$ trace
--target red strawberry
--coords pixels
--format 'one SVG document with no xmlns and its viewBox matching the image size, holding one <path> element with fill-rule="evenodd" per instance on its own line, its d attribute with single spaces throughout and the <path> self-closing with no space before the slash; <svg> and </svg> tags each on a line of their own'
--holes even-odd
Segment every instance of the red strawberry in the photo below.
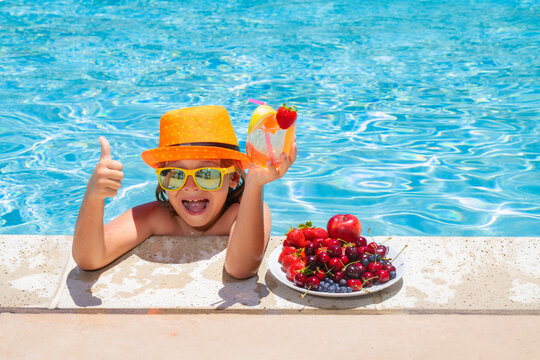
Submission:
<svg viewBox="0 0 540 360">
<path fill-rule="evenodd" d="M 298 228 L 301 229 L 304 234 L 306 240 L 309 241 L 313 241 L 316 237 L 315 231 L 311 221 L 307 221 L 306 223 L 300 224 L 299 224 Z"/>
<path fill-rule="evenodd" d="M 287 237 L 286 242 L 287 240 L 289 245 L 294 246 L 298 248 L 302 248 L 306 246 L 307 242 L 303 233 L 301 229 L 293 228 L 287 233 Z"/>
<path fill-rule="evenodd" d="M 278 124 L 281 129 L 287 129 L 292 125 L 293 125 L 297 117 L 297 112 L 295 107 L 294 106 L 290 107 L 287 107 L 284 103 L 283 106 L 278 109 L 276 115 L 276 120 Z"/>
<path fill-rule="evenodd" d="M 290 267 L 290 266 L 296 262 L 301 261 L 296 255 L 292 254 L 288 255 L 285 255 L 282 260 L 282 266 L 286 272 Z"/>
<path fill-rule="evenodd" d="M 307 241 L 311 241 L 317 238 L 314 228 L 303 228 L 302 231 Z"/>
<path fill-rule="evenodd" d="M 291 280 L 289 281 L 294 281 L 294 276 L 301 270 L 305 268 L 305 264 L 303 261 L 299 260 L 298 261 L 292 264 L 287 271 L 286 274 L 287 279 Z"/>
<path fill-rule="evenodd" d="M 278 262 L 281 263 L 283 259 L 284 256 L 293 254 L 296 252 L 296 248 L 291 246 L 287 246 L 285 247 L 284 247 L 278 259 Z"/>
<path fill-rule="evenodd" d="M 315 239 L 317 238 L 321 238 L 325 239 L 328 238 L 328 234 L 326 230 L 322 228 L 318 227 L 317 227 L 313 229 L 315 233 Z"/>
</svg>

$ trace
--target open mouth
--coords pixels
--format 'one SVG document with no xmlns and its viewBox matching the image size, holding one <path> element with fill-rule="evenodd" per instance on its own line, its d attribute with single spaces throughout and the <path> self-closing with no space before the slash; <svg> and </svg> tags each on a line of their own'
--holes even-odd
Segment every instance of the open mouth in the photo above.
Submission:
<svg viewBox="0 0 540 360">
<path fill-rule="evenodd" d="M 197 200 L 182 200 L 182 203 L 187 212 L 192 215 L 198 215 L 203 213 L 207 207 L 209 202 L 209 200 L 205 199 L 199 199 Z"/>
</svg>

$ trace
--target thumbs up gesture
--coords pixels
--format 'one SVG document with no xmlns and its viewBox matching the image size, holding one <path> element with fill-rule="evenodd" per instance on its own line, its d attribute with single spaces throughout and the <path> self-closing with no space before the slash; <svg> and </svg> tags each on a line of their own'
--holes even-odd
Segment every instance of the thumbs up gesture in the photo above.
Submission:
<svg viewBox="0 0 540 360">
<path fill-rule="evenodd" d="M 101 146 L 101 154 L 100 159 L 89 181 L 87 189 L 87 195 L 96 198 L 103 199 L 116 196 L 118 190 L 122 186 L 121 181 L 124 175 L 122 171 L 123 167 L 122 163 L 118 161 L 112 160 L 110 147 L 109 143 L 105 137 L 101 136 L 99 139 Z"/>
</svg>

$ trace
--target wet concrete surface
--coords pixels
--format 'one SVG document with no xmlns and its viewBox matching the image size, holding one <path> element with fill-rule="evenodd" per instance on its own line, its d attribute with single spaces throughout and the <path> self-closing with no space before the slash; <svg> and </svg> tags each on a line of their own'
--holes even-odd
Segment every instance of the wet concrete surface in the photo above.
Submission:
<svg viewBox="0 0 540 360">
<path fill-rule="evenodd" d="M 268 270 L 268 254 L 282 243 L 283 237 L 273 237 L 269 244 L 266 257 L 256 277 L 245 280 L 235 280 L 223 271 L 226 237 L 152 237 L 104 268 L 96 271 L 85 271 L 77 267 L 71 256 L 71 236 L 0 236 L 0 309 L 11 312 L 28 312 L 42 309 L 85 312 L 145 312 L 151 310 L 164 313 L 190 313 L 214 311 L 266 313 L 326 312 L 369 313 L 420 313 L 539 314 L 540 308 L 540 238 L 504 238 L 394 237 L 388 242 L 395 248 L 408 247 L 403 253 L 406 269 L 403 278 L 393 285 L 381 291 L 347 298 L 326 298 L 302 294 L 283 285 Z M 383 241 L 387 238 L 381 237 L 374 240 Z"/>
</svg>

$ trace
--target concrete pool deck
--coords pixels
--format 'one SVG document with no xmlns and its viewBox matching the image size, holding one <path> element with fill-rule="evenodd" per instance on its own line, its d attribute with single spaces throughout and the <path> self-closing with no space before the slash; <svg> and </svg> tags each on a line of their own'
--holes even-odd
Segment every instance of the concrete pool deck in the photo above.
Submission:
<svg viewBox="0 0 540 360">
<path fill-rule="evenodd" d="M 120 333 L 125 333 L 117 350 L 131 348 L 135 358 L 144 358 L 145 351 L 154 354 L 144 339 L 160 344 L 164 355 L 176 346 L 201 358 L 228 344 L 237 350 L 243 338 L 255 352 L 235 353 L 240 358 L 275 358 L 268 349 L 276 350 L 272 339 L 284 333 L 297 344 L 305 340 L 305 332 L 318 326 L 324 339 L 314 338 L 317 354 L 333 354 L 324 349 L 333 348 L 326 337 L 331 328 L 337 330 L 332 340 L 339 350 L 347 346 L 348 336 L 339 334 L 353 333 L 355 338 L 374 337 L 364 348 L 376 351 L 380 332 L 393 340 L 384 347 L 385 356 L 392 354 L 421 358 L 436 354 L 438 358 L 488 358 L 487 353 L 494 353 L 491 358 L 508 357 L 540 358 L 540 238 L 438 237 L 392 237 L 390 245 L 398 248 L 409 245 L 403 254 L 407 268 L 404 277 L 389 288 L 371 294 L 341 299 L 308 296 L 302 298 L 301 294 L 281 284 L 269 273 L 266 261 L 271 251 L 280 245 L 282 237 L 272 237 L 265 258 L 257 276 L 246 280 L 235 280 L 224 273 L 222 266 L 225 252 L 226 237 L 183 238 L 179 237 L 152 237 L 105 268 L 90 272 L 78 269 L 71 256 L 71 236 L 25 236 L 3 235 L 0 240 L 0 332 L 9 334 L 0 345 L 0 353 L 10 358 L 23 358 L 40 352 L 40 358 L 64 357 L 91 339 L 103 347 Z M 54 347 L 58 334 L 73 339 L 74 343 Z M 303 348 L 286 343 L 282 349 L 291 354 Z M 206 339 L 197 347 L 188 344 L 197 335 Z M 115 350 L 109 350 L 100 357 L 114 357 Z M 461 344 L 452 351 L 448 344 Z M 87 358 L 96 357 L 96 352 L 89 352 Z M 379 242 L 387 237 L 375 237 Z M 49 345 L 41 344 L 47 338 Z"/>
</svg>

